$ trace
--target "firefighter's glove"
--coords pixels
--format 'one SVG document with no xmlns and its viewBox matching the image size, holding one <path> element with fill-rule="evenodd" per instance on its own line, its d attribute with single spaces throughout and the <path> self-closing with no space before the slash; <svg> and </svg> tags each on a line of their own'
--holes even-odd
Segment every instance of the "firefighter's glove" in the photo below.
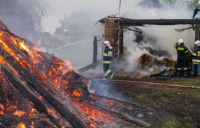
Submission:
<svg viewBox="0 0 200 128">
<path fill-rule="evenodd" d="M 193 52 L 193 56 L 197 57 L 196 56 L 198 55 L 194 53 Z"/>
</svg>

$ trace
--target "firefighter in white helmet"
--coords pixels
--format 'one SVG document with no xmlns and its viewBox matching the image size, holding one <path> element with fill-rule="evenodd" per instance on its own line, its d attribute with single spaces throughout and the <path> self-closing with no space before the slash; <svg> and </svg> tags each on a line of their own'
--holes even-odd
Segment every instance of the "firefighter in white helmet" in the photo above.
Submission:
<svg viewBox="0 0 200 128">
<path fill-rule="evenodd" d="M 177 67 L 176 72 L 177 70 L 177 76 L 180 77 L 181 75 L 182 69 L 183 67 L 183 72 L 184 72 L 183 76 L 186 77 L 188 77 L 187 70 L 187 63 L 186 54 L 188 54 L 188 48 L 184 46 L 184 42 L 183 39 L 179 39 L 178 42 L 173 46 L 176 48 L 178 56 L 177 57 Z"/>
<path fill-rule="evenodd" d="M 105 73 L 104 78 L 105 79 L 107 79 L 111 77 L 112 75 L 113 77 L 113 75 L 110 69 L 109 68 L 111 63 L 112 57 L 112 48 L 109 41 L 104 41 L 104 48 L 103 59 L 102 64 L 103 62 L 103 69 Z"/>
<path fill-rule="evenodd" d="M 195 56 L 192 60 L 192 61 L 194 65 L 194 76 L 198 76 L 198 64 L 200 64 L 200 42 L 198 39 L 197 41 L 195 41 L 194 55 L 195 53 L 194 57 Z"/>
</svg>

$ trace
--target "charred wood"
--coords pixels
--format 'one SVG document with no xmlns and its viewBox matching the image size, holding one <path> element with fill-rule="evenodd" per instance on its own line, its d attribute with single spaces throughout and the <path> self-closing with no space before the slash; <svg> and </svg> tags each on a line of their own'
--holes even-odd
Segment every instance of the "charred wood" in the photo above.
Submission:
<svg viewBox="0 0 200 128">
<path fill-rule="evenodd" d="M 122 112 L 123 113 L 118 113 L 114 111 L 111 111 L 101 107 L 97 106 L 93 104 L 91 104 L 87 102 L 80 102 L 83 104 L 90 107 L 101 111 L 109 114 L 120 118 L 126 121 L 138 124 L 139 125 L 145 127 L 149 127 L 152 125 L 146 122 L 130 116 Z M 77 100 L 72 98 L 72 100 L 78 101 Z"/>
<path fill-rule="evenodd" d="M 44 113 L 51 121 L 54 124 L 59 128 L 63 127 L 61 125 L 61 124 L 58 119 L 55 118 L 47 112 L 47 108 L 46 107 L 30 89 L 26 87 L 27 86 L 23 84 L 19 78 L 17 78 L 17 77 L 11 70 L 8 66 L 4 65 L 1 68 L 2 71 L 6 74 L 8 81 L 10 81 L 15 88 L 18 92 L 29 100 L 34 104 L 34 108 L 40 113 Z"/>
<path fill-rule="evenodd" d="M 8 63 L 21 75 L 19 76 L 23 76 L 23 79 L 37 91 L 43 98 L 59 112 L 64 118 L 68 120 L 73 127 L 86 128 L 86 126 L 76 117 L 71 113 L 69 109 L 65 107 L 62 103 L 54 98 L 44 87 L 36 77 L 31 74 L 20 65 L 18 61 L 13 58 L 10 54 L 1 47 L 0 48 L 0 55 L 3 56 L 3 57 L 7 63 Z"/>
<path fill-rule="evenodd" d="M 85 126 L 87 125 L 83 114 L 71 103 L 70 99 L 65 96 L 56 86 L 48 76 L 40 69 L 38 69 L 37 65 L 34 65 L 26 51 L 21 49 L 14 44 L 10 38 L 10 35 L 13 35 L 8 31 L 3 33 L 3 35 L 1 35 L 1 40 L 4 41 L 0 43 L 1 49 L 7 51 L 5 50 L 8 46 L 14 53 L 13 57 L 14 56 L 15 56 L 20 59 L 19 60 L 15 60 L 17 65 L 23 64 L 23 67 L 22 66 L 20 67 L 25 69 L 22 70 L 26 70 L 26 73 L 28 73 L 35 77 L 42 85 L 46 89 L 53 95 L 60 99 L 60 103 L 61 101 L 77 118 L 83 122 Z M 8 56 L 12 57 L 13 58 L 7 63 L 12 63 L 12 59 L 14 59 L 8 52 L 6 52 Z M 58 58 L 52 57 L 48 58 L 49 59 L 56 59 Z M 45 56 L 43 57 L 47 59 L 44 54 L 40 53 L 38 54 L 43 55 Z M 12 51 L 11 54 L 13 54 Z M 16 39 L 18 39 L 17 37 Z M 5 46 L 6 48 L 4 48 Z"/>
<path fill-rule="evenodd" d="M 121 22 L 119 23 L 123 25 L 134 26 L 142 26 L 146 24 L 153 25 L 171 25 L 186 24 L 199 24 L 200 22 L 200 20 L 198 19 L 130 19 L 126 18 L 128 19 L 122 18 L 124 19 L 115 19 L 114 23 L 115 22 L 116 23 Z"/>
</svg>

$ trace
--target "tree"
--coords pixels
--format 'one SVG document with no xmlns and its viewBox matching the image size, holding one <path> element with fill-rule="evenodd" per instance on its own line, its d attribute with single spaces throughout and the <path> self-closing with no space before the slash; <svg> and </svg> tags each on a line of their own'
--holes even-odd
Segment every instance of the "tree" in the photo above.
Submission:
<svg viewBox="0 0 200 128">
<path fill-rule="evenodd" d="M 147 8 L 161 8 L 162 6 L 159 0 L 141 0 L 141 2 L 137 5 L 140 6 Z"/>
<path fill-rule="evenodd" d="M 39 0 L 1 0 L 0 3 L 0 20 L 1 20 L 7 25 L 10 30 L 19 35 L 29 39 L 34 36 L 37 36 L 37 32 L 38 32 L 42 31 L 41 22 L 42 17 L 46 15 L 44 14 L 47 14 L 47 10 L 48 4 L 43 1 Z"/>
<path fill-rule="evenodd" d="M 167 6 L 180 6 L 180 7 L 184 5 L 185 5 L 189 8 L 187 9 L 192 9 L 192 11 L 195 7 L 196 6 L 200 6 L 199 1 L 200 0 L 160 0 L 161 4 Z"/>
<path fill-rule="evenodd" d="M 188 8 L 193 10 L 195 7 L 196 6 L 200 6 L 199 0 L 141 0 L 141 1 L 138 5 L 143 7 L 152 8 L 168 7 L 170 6 L 171 7 L 176 7 L 187 6 Z"/>
<path fill-rule="evenodd" d="M 65 16 L 64 18 L 60 20 L 61 24 L 62 24 L 61 27 L 58 29 L 56 29 L 58 33 L 58 30 L 61 29 L 60 30 L 65 32 L 66 33 L 62 35 L 69 36 L 70 38 L 70 42 L 73 42 L 85 39 L 93 39 L 93 36 L 97 36 L 95 35 L 99 34 L 95 28 L 98 25 L 94 25 L 98 20 L 100 18 L 99 15 L 95 15 L 98 14 L 100 14 L 92 9 L 84 9 L 86 10 L 81 10 L 74 12 L 69 16 Z"/>
</svg>

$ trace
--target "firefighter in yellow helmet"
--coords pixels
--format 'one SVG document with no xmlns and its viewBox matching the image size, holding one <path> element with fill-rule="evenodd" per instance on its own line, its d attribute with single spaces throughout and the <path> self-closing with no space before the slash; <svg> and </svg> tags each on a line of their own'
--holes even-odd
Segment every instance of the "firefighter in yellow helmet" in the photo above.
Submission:
<svg viewBox="0 0 200 128">
<path fill-rule="evenodd" d="M 102 64 L 103 62 L 103 69 L 105 73 L 104 78 L 105 79 L 107 79 L 111 77 L 112 75 L 113 77 L 111 70 L 109 68 L 111 63 L 112 57 L 112 48 L 109 41 L 105 41 L 104 44 L 104 48 L 103 59 Z"/>
</svg>

